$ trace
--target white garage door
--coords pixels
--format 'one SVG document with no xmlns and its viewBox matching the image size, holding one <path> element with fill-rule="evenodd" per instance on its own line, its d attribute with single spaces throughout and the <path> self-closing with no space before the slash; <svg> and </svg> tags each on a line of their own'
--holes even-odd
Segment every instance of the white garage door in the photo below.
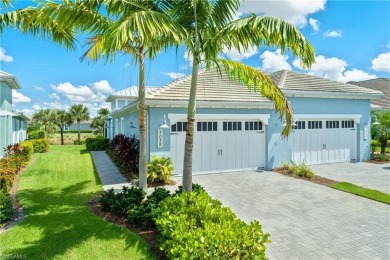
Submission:
<svg viewBox="0 0 390 260">
<path fill-rule="evenodd" d="M 296 162 L 303 162 L 306 164 L 315 164 L 337 162 L 351 161 L 356 160 L 356 140 L 357 142 L 356 128 L 354 120 L 336 120 L 331 119 L 327 120 L 304 120 L 296 122 L 296 126 L 293 127 L 292 134 L 293 149 L 292 160 Z"/>
<path fill-rule="evenodd" d="M 201 173 L 223 171 L 263 168 L 265 167 L 265 140 L 264 127 L 261 121 L 237 120 L 208 120 L 206 121 L 199 121 L 195 122 L 195 131 L 193 153 L 193 173 Z M 185 137 L 187 124 L 186 122 L 177 122 L 171 126 L 171 134 L 170 147 L 171 155 L 175 168 L 175 173 L 181 175 L 183 170 L 184 150 Z"/>
</svg>

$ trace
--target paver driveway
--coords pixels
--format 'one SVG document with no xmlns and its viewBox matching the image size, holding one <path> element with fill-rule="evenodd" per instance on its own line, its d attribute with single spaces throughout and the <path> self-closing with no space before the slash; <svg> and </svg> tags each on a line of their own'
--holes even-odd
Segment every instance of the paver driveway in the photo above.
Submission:
<svg viewBox="0 0 390 260">
<path fill-rule="evenodd" d="M 206 175 L 198 175 L 193 177 L 193 182 L 202 184 L 211 196 L 220 200 L 225 205 L 230 207 L 244 222 L 258 219 L 263 226 L 263 230 L 270 233 L 273 243 L 267 247 L 267 256 L 272 259 L 390 259 L 390 206 L 374 201 L 305 181 L 288 177 L 272 172 L 258 172 L 246 171 Z M 176 178 L 180 184 L 182 178 Z"/>
<path fill-rule="evenodd" d="M 384 164 L 377 164 L 362 162 L 358 163 L 336 163 L 328 164 L 314 165 L 308 166 L 313 170 L 315 174 L 331 179 L 339 181 L 346 181 L 354 184 L 360 186 L 367 188 L 374 189 L 390 194 L 390 163 Z"/>
</svg>

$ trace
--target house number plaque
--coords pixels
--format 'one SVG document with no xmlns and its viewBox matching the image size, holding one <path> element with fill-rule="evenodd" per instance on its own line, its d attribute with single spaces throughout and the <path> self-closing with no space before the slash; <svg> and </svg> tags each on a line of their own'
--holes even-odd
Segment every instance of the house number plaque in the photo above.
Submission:
<svg viewBox="0 0 390 260">
<path fill-rule="evenodd" d="M 162 148 L 163 146 L 163 130 L 159 129 L 158 131 L 158 135 L 157 139 L 158 143 L 158 148 Z"/>
</svg>

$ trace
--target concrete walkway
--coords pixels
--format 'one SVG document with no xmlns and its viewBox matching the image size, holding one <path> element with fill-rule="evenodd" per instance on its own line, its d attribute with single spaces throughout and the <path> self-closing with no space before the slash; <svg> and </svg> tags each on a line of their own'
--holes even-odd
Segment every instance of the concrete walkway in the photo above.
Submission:
<svg viewBox="0 0 390 260">
<path fill-rule="evenodd" d="M 313 165 L 309 166 L 317 175 L 338 181 L 345 181 L 360 186 L 367 188 L 374 189 L 381 191 L 385 193 L 390 194 L 390 163 L 382 164 L 378 164 L 362 162 L 358 163 L 351 163 L 335 163 L 329 164 Z"/>
<path fill-rule="evenodd" d="M 118 169 L 107 155 L 105 151 L 92 151 L 92 157 L 98 174 L 102 184 L 105 191 L 113 188 L 117 192 L 121 190 L 124 185 L 130 187 L 131 185 L 121 174 Z"/>
<path fill-rule="evenodd" d="M 272 244 L 267 246 L 266 255 L 271 259 L 352 259 L 390 259 L 390 206 L 385 204 L 340 191 L 324 186 L 270 172 L 258 172 L 247 171 L 206 175 L 199 175 L 193 176 L 193 182 L 202 185 L 212 197 L 218 199 L 226 206 L 230 207 L 242 220 L 249 222 L 255 219 L 259 220 L 263 227 L 263 231 L 271 234 Z M 175 178 L 180 183 L 182 178 Z"/>
</svg>

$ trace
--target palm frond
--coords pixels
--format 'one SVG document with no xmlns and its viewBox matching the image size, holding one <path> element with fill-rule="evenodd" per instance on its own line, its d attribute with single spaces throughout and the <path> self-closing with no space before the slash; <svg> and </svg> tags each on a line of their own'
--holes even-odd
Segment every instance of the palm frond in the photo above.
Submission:
<svg viewBox="0 0 390 260">
<path fill-rule="evenodd" d="M 289 102 L 283 93 L 277 85 L 263 73 L 261 71 L 247 65 L 234 61 L 222 59 L 218 59 L 214 61 L 217 69 L 221 74 L 221 69 L 220 65 L 222 65 L 230 79 L 244 83 L 248 89 L 265 97 L 269 99 L 274 102 L 274 106 L 275 110 L 279 113 L 281 119 L 285 117 L 286 123 L 286 127 L 282 130 L 282 135 L 287 137 L 290 132 L 292 126 L 293 120 L 293 110 Z"/>
</svg>

